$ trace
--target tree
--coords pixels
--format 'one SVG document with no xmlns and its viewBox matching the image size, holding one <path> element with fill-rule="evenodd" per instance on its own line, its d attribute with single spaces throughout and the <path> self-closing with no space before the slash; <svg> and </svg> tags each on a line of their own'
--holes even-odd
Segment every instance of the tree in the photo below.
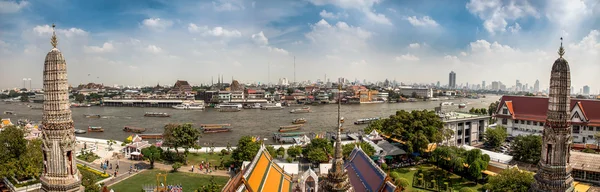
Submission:
<svg viewBox="0 0 600 192">
<path fill-rule="evenodd" d="M 493 191 L 528 191 L 529 188 L 534 181 L 533 175 L 535 174 L 526 171 L 522 171 L 517 168 L 509 168 L 511 169 L 506 169 L 501 172 L 497 175 L 489 178 L 488 183 L 483 188 Z"/>
<path fill-rule="evenodd" d="M 498 107 L 499 103 L 499 101 L 497 101 L 492 103 L 491 103 L 488 108 L 488 115 L 493 116 L 491 115 L 495 114 L 496 111 Z"/>
<path fill-rule="evenodd" d="M 7 177 L 11 176 L 16 175 L 20 173 L 19 166 L 19 159 L 27 153 L 27 141 L 28 140 L 24 139 L 25 132 L 21 129 L 14 126 L 6 126 L 3 131 L 0 132 L 0 143 L 2 143 L 0 146 L 0 177 Z"/>
<path fill-rule="evenodd" d="M 526 96 L 536 96 L 532 93 L 529 93 L 529 92 L 524 95 Z"/>
<path fill-rule="evenodd" d="M 525 136 L 519 135 L 511 143 L 511 149 L 510 153 L 514 158 L 515 160 L 529 163 L 533 164 L 537 164 L 540 159 L 541 154 L 542 140 L 542 136 L 533 135 L 529 135 Z"/>
<path fill-rule="evenodd" d="M 85 96 L 82 94 L 76 94 L 75 99 L 77 102 L 81 103 L 85 100 Z"/>
<path fill-rule="evenodd" d="M 409 185 L 410 187 L 410 183 L 407 179 L 403 178 L 395 178 L 395 182 L 396 186 L 400 187 L 401 189 L 401 191 L 404 191 Z"/>
<path fill-rule="evenodd" d="M 42 172 L 43 156 L 42 150 L 40 150 L 42 146 L 42 139 L 36 139 L 30 140 L 27 144 L 27 148 L 25 153 L 18 158 L 18 169 L 19 171 L 15 174 L 18 176 L 27 176 L 25 177 L 38 176 Z"/>
<path fill-rule="evenodd" d="M 85 188 L 85 192 L 100 192 L 100 188 L 96 183 L 95 185 L 96 180 L 95 182 L 96 174 L 95 176 L 92 172 L 86 171 L 80 172 L 82 175 L 81 185 Z"/>
<path fill-rule="evenodd" d="M 278 148 L 276 152 L 277 156 L 280 156 L 278 157 L 283 158 L 285 154 L 285 149 L 283 147 L 279 147 L 281 148 Z"/>
<path fill-rule="evenodd" d="M 292 146 L 288 148 L 287 151 L 288 156 L 294 158 L 294 159 L 301 155 L 302 153 L 303 148 L 300 146 Z"/>
<path fill-rule="evenodd" d="M 328 154 L 332 154 L 333 150 L 333 147 L 329 141 L 329 140 L 321 138 L 316 138 L 311 141 L 306 147 L 306 149 L 302 151 L 304 156 L 310 161 L 314 163 L 317 163 L 326 162 L 329 158 Z"/>
<path fill-rule="evenodd" d="M 174 163 L 172 166 L 172 170 L 173 172 L 177 172 L 179 168 L 183 167 L 182 166 L 182 163 L 178 162 Z"/>
<path fill-rule="evenodd" d="M 167 124 L 164 131 L 163 136 L 164 142 L 163 140 L 163 145 L 175 148 L 174 149 L 179 156 L 179 152 L 178 148 L 184 148 L 185 150 L 184 157 L 184 161 L 187 156 L 187 151 L 188 153 L 189 148 L 192 148 L 197 145 L 197 141 L 200 136 L 200 132 L 196 129 L 192 127 L 192 124 L 187 123 L 185 124 Z"/>
<path fill-rule="evenodd" d="M 307 154 L 307 159 L 311 162 L 316 164 L 317 163 L 323 163 L 328 161 L 329 159 L 326 153 L 322 150 L 309 150 Z"/>
<path fill-rule="evenodd" d="M 365 142 L 362 142 L 358 143 L 350 143 L 342 146 L 343 156 L 347 159 L 350 154 L 357 144 L 360 145 L 361 149 L 369 156 L 370 156 L 374 155 L 375 151 L 375 149 L 369 144 Z"/>
<path fill-rule="evenodd" d="M 221 186 L 217 184 L 214 178 L 214 176 L 211 176 L 210 180 L 208 185 L 203 186 L 195 191 L 196 192 L 220 192 L 221 190 Z"/>
<path fill-rule="evenodd" d="M 277 155 L 277 151 L 275 149 L 272 145 L 270 145 L 266 146 L 266 148 L 267 150 L 271 156 L 275 156 Z"/>
<path fill-rule="evenodd" d="M 111 139 L 112 140 L 108 140 L 107 143 L 109 152 L 110 151 L 114 150 L 112 148 L 113 143 L 114 144 L 116 144 L 116 141 L 115 141 Z"/>
<path fill-rule="evenodd" d="M 506 139 L 507 137 L 506 128 L 502 127 L 503 126 L 499 126 L 495 128 L 488 128 L 485 132 L 485 144 L 494 149 L 495 150 L 499 148 Z"/>
<path fill-rule="evenodd" d="M 251 136 L 244 136 L 238 141 L 238 145 L 237 148 L 233 150 L 232 157 L 235 162 L 239 164 L 240 164 L 244 161 L 251 161 L 258 152 L 260 148 L 260 144 L 256 142 L 253 141 Z"/>
<path fill-rule="evenodd" d="M 161 159 L 161 155 L 163 152 L 162 148 L 158 147 L 157 147 L 153 145 L 153 146 L 146 148 L 142 149 L 141 153 L 142 153 L 144 159 L 145 159 L 149 160 L 150 164 L 150 169 L 153 169 L 154 163 L 156 160 L 160 160 Z"/>
<path fill-rule="evenodd" d="M 27 93 L 22 93 L 20 99 L 21 102 L 29 102 L 29 97 Z"/>
<path fill-rule="evenodd" d="M 471 188 L 467 187 L 464 187 L 460 189 L 459 192 L 476 192 L 478 191 Z"/>
</svg>

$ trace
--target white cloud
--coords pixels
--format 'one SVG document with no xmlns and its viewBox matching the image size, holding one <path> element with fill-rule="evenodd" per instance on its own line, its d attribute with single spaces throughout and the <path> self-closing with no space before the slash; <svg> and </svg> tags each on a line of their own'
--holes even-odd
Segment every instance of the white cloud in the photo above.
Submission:
<svg viewBox="0 0 600 192">
<path fill-rule="evenodd" d="M 242 1 L 232 0 L 220 0 L 217 2 L 213 1 L 212 3 L 215 11 L 231 11 L 244 10 L 245 8 Z M 252 5 L 253 8 L 255 6 L 255 2 L 253 2 Z"/>
<path fill-rule="evenodd" d="M 348 14 L 346 13 L 336 13 L 328 12 L 325 10 L 323 10 L 319 13 L 322 18 L 328 19 L 332 19 L 347 18 L 348 16 Z"/>
<path fill-rule="evenodd" d="M 267 49 L 271 52 L 279 53 L 280 54 L 287 55 L 289 54 L 288 51 L 285 50 L 280 48 L 272 47 L 268 46 Z"/>
<path fill-rule="evenodd" d="M 408 45 L 410 46 L 408 47 L 415 49 L 420 48 L 421 47 L 419 43 L 413 43 Z"/>
<path fill-rule="evenodd" d="M 576 44 L 569 44 L 568 48 L 571 49 L 571 52 L 583 52 L 588 53 L 592 55 L 598 55 L 600 52 L 600 31 L 596 30 L 593 30 L 579 42 Z"/>
<path fill-rule="evenodd" d="M 258 32 L 260 33 L 255 34 L 254 33 L 251 37 L 253 41 L 259 45 L 267 45 L 269 44 L 268 39 L 264 34 L 263 31 Z"/>
<path fill-rule="evenodd" d="M 367 65 L 368 64 L 366 60 L 362 59 L 364 60 L 356 61 L 352 62 L 351 65 L 356 65 L 354 66 L 359 65 Z"/>
<path fill-rule="evenodd" d="M 142 20 L 142 24 L 143 26 L 152 30 L 162 31 L 171 26 L 172 26 L 173 22 L 169 20 L 158 18 L 150 18 Z"/>
<path fill-rule="evenodd" d="M 544 9 L 546 18 L 551 21 L 558 27 L 562 29 L 574 29 L 579 28 L 579 26 L 587 17 L 592 15 L 594 12 L 593 7 L 600 7 L 598 1 L 592 0 L 548 0 L 545 8 Z"/>
<path fill-rule="evenodd" d="M 511 26 L 508 27 L 509 31 L 514 34 L 515 33 L 517 33 L 521 30 L 521 26 L 519 25 L 520 24 L 515 22 L 515 25 Z"/>
<path fill-rule="evenodd" d="M 357 27 L 351 26 L 344 22 L 338 22 L 334 25 L 331 25 L 323 19 L 311 26 L 311 31 L 305 34 L 305 36 L 311 43 L 315 47 L 312 48 L 326 53 L 331 53 L 331 55 L 337 55 L 341 52 L 351 55 L 359 52 L 359 50 L 367 48 L 367 40 L 373 35 L 370 31 Z"/>
<path fill-rule="evenodd" d="M 460 55 L 462 56 L 466 56 L 469 55 L 465 52 L 460 52 Z"/>
<path fill-rule="evenodd" d="M 59 35 L 63 35 L 67 37 L 80 36 L 85 36 L 89 33 L 79 28 L 74 28 L 64 29 L 56 28 L 56 33 Z M 40 36 L 47 36 L 51 34 L 52 34 L 53 30 L 51 26 L 47 25 L 39 25 L 33 28 L 33 32 Z"/>
<path fill-rule="evenodd" d="M 460 58 L 459 60 L 457 56 L 449 55 L 445 55 L 444 58 L 444 60 L 451 62 L 455 64 L 460 63 Z"/>
<path fill-rule="evenodd" d="M 478 40 L 470 43 L 471 51 L 474 52 L 488 52 L 504 53 L 517 51 L 507 45 L 503 45 L 497 42 L 489 43 L 488 41 L 484 40 Z"/>
<path fill-rule="evenodd" d="M 526 17 L 528 16 L 539 17 L 539 14 L 535 7 L 529 4 L 529 2 L 525 0 L 515 1 L 511 1 L 506 4 L 500 0 L 470 0 L 470 2 L 466 4 L 466 8 L 473 14 L 477 15 L 480 19 L 484 20 L 483 26 L 490 34 L 494 34 L 497 32 L 505 32 L 509 21 L 514 21 L 520 18 Z"/>
<path fill-rule="evenodd" d="M 397 61 L 419 61 L 420 59 L 420 58 L 416 56 L 409 53 L 407 53 L 407 54 L 399 56 L 394 59 Z"/>
<path fill-rule="evenodd" d="M 355 9 L 360 11 L 365 14 L 366 18 L 377 23 L 381 24 L 392 25 L 389 19 L 383 14 L 379 13 L 375 13 L 373 6 L 376 4 L 381 3 L 382 0 L 332 0 L 334 1 L 326 0 L 309 0 L 312 4 L 319 6 L 326 5 L 330 4 L 344 9 Z"/>
<path fill-rule="evenodd" d="M 155 45 L 148 45 L 145 49 L 147 52 L 155 54 L 160 53 L 162 52 L 162 48 L 159 47 Z"/>
<path fill-rule="evenodd" d="M 437 22 L 428 16 L 426 16 L 419 18 L 416 16 L 410 16 L 412 17 L 407 17 L 406 19 L 411 25 L 419 27 L 435 27 L 439 25 Z"/>
<path fill-rule="evenodd" d="M 226 37 L 241 37 L 242 35 L 240 31 L 236 30 L 229 30 L 225 29 L 222 27 L 218 26 L 211 29 L 209 27 L 205 26 L 198 26 L 192 23 L 191 22 L 188 26 L 188 31 L 193 33 L 194 32 L 201 32 L 203 36 L 204 34 L 205 36 Z"/>
<path fill-rule="evenodd" d="M 20 1 L 20 2 L 9 0 L 0 0 L 0 13 L 14 13 L 18 12 L 29 5 L 29 2 L 27 1 Z"/>
<path fill-rule="evenodd" d="M 110 52 L 114 50 L 114 48 L 113 44 L 109 42 L 105 42 L 102 46 L 103 47 L 95 46 L 84 46 L 84 51 L 90 53 L 99 53 Z"/>
</svg>

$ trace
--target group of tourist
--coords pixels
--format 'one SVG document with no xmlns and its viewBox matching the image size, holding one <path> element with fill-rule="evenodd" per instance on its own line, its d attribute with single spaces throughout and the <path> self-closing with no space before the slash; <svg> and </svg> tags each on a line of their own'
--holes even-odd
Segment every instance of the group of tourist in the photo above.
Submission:
<svg viewBox="0 0 600 192">
<path fill-rule="evenodd" d="M 200 172 L 205 171 L 206 174 L 207 172 L 207 174 L 212 172 L 217 169 L 217 168 L 216 164 L 212 169 L 210 166 L 210 162 L 206 162 L 206 164 L 203 160 L 198 166 L 199 167 L 197 167 Z M 191 167 L 191 172 L 195 172 L 194 171 L 195 166 L 193 164 Z"/>
</svg>

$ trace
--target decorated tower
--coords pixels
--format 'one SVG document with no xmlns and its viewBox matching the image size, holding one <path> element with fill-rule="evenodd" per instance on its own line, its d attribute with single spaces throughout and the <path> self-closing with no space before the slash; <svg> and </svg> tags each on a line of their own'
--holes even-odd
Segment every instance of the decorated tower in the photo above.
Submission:
<svg viewBox="0 0 600 192">
<path fill-rule="evenodd" d="M 322 188 L 323 191 L 332 192 L 349 192 L 354 191 L 349 181 L 348 176 L 345 169 L 342 151 L 341 134 L 341 128 L 342 126 L 340 113 L 341 101 L 341 94 L 342 82 L 339 82 L 338 101 L 338 107 L 337 130 L 335 146 L 335 151 L 334 158 L 332 164 L 332 168 L 330 169 L 324 184 Z"/>
<path fill-rule="evenodd" d="M 563 57 L 565 52 L 563 47 L 561 37 L 561 44 L 558 53 L 560 57 L 552 65 L 550 84 L 549 101 L 546 121 L 544 126 L 542 142 L 542 150 L 537 173 L 534 177 L 535 181 L 532 185 L 531 191 L 542 192 L 569 192 L 574 190 L 571 174 L 572 168 L 569 164 L 570 152 L 572 141 L 570 115 L 570 89 L 571 85 L 569 64 Z"/>
<path fill-rule="evenodd" d="M 78 191 L 83 191 L 81 184 L 81 176 L 77 169 L 74 157 L 75 145 L 74 126 L 71 114 L 68 89 L 66 62 L 62 54 L 57 48 L 58 41 L 54 29 L 55 25 L 53 23 L 53 34 L 51 39 L 52 49 L 46 56 L 44 66 L 43 84 L 44 94 L 43 119 L 42 122 L 42 144 L 44 167 L 42 175 L 40 179 L 42 184 L 41 190 L 50 192 L 67 191 L 67 192 Z"/>
</svg>

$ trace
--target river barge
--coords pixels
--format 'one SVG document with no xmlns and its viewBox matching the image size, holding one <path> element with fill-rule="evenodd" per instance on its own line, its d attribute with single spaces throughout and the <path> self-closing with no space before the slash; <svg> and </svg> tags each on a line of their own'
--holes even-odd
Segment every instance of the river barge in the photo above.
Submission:
<svg viewBox="0 0 600 192">
<path fill-rule="evenodd" d="M 308 121 L 304 118 L 297 118 L 299 119 L 294 119 L 292 122 L 292 124 L 303 124 L 307 122 Z"/>
<path fill-rule="evenodd" d="M 220 127 L 218 128 L 203 128 L 202 131 L 204 134 L 215 133 L 230 132 L 231 130 L 230 128 L 224 127 Z"/>
<path fill-rule="evenodd" d="M 102 127 L 98 126 L 89 126 L 88 128 L 88 132 L 104 132 L 104 129 Z"/>
<path fill-rule="evenodd" d="M 301 127 L 304 125 L 300 124 L 298 124 L 296 125 L 280 126 L 279 130 L 277 131 L 282 132 L 288 132 L 295 131 L 301 129 Z"/>
<path fill-rule="evenodd" d="M 85 114 L 84 116 L 87 118 L 101 118 L 101 115 L 95 114 Z"/>
<path fill-rule="evenodd" d="M 169 117 L 171 116 L 167 113 L 155 112 L 146 112 L 144 116 L 147 117 Z"/>
<path fill-rule="evenodd" d="M 311 111 L 310 107 L 301 107 L 303 108 L 295 109 L 291 110 L 290 113 L 307 113 L 311 112 Z"/>
<path fill-rule="evenodd" d="M 152 133 L 150 134 L 141 134 L 137 135 L 139 136 L 143 139 L 162 139 L 163 137 L 164 136 L 160 133 Z"/>
<path fill-rule="evenodd" d="M 127 132 L 138 133 L 142 133 L 146 131 L 146 128 L 133 127 L 129 126 L 125 126 L 123 129 L 123 131 Z"/>
</svg>

